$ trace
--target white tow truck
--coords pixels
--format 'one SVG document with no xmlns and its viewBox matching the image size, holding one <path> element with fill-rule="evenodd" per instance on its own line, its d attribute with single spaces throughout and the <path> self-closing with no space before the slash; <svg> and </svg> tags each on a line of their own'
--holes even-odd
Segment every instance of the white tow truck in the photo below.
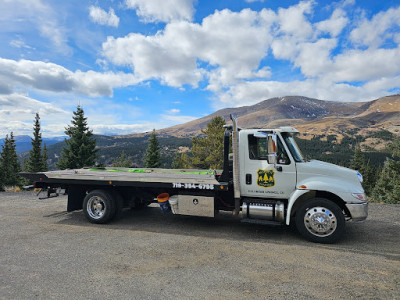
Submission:
<svg viewBox="0 0 400 300">
<path fill-rule="evenodd" d="M 208 217 L 214 217 L 217 211 L 232 211 L 232 215 L 241 217 L 242 222 L 261 224 L 289 224 L 294 223 L 300 234 L 312 242 L 327 243 L 337 242 L 344 234 L 346 221 L 361 221 L 366 219 L 368 214 L 368 203 L 362 185 L 362 175 L 357 171 L 316 160 L 308 161 L 304 158 L 293 137 L 299 132 L 292 127 L 282 127 L 278 129 L 239 129 L 235 116 L 231 116 L 233 125 L 225 125 L 224 146 L 224 165 L 222 171 L 206 170 L 140 169 L 134 168 L 91 168 L 20 174 L 35 182 L 36 187 L 46 188 L 49 196 L 59 188 L 65 189 L 68 196 L 68 211 L 83 209 L 84 214 L 91 223 L 105 223 L 111 220 L 121 212 L 124 207 L 138 207 L 153 202 L 157 195 L 164 194 L 163 199 L 158 198 L 161 208 L 167 212 L 170 206 L 174 214 Z M 229 153 L 231 146 L 234 153 Z M 232 145 L 229 142 L 232 135 Z"/>
</svg>

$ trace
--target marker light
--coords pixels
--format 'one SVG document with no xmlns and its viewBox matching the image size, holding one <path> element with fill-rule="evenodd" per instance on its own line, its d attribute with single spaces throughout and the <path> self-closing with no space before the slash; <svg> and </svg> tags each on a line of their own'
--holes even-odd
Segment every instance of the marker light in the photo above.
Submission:
<svg viewBox="0 0 400 300">
<path fill-rule="evenodd" d="M 357 199 L 362 201 L 366 201 L 367 199 L 365 193 L 352 193 L 352 196 Z"/>
</svg>

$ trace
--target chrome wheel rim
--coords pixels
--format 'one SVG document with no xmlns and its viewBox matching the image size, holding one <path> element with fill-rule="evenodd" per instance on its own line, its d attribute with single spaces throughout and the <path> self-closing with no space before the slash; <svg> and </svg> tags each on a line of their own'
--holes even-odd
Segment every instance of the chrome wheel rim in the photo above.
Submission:
<svg viewBox="0 0 400 300">
<path fill-rule="evenodd" d="M 337 221 L 336 217 L 333 212 L 328 209 L 324 207 L 314 207 L 309 209 L 306 213 L 304 217 L 304 224 L 307 230 L 312 234 L 319 237 L 329 236 L 336 230 L 337 226 Z"/>
<path fill-rule="evenodd" d="M 93 196 L 88 200 L 87 205 L 87 211 L 90 217 L 94 219 L 100 219 L 104 215 L 106 208 L 104 200 L 100 197 L 96 196 Z"/>
</svg>

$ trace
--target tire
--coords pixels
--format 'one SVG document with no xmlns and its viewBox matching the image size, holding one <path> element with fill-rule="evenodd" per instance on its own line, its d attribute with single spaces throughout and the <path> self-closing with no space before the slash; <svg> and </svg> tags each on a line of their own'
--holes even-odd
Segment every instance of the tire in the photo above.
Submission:
<svg viewBox="0 0 400 300">
<path fill-rule="evenodd" d="M 295 217 L 296 227 L 300 234 L 308 240 L 312 242 L 329 244 L 330 243 L 334 243 L 340 240 L 345 231 L 345 220 L 343 212 L 337 204 L 329 200 L 322 198 L 314 198 L 301 205 L 297 211 Z"/>
<path fill-rule="evenodd" d="M 100 190 L 94 190 L 87 194 L 83 202 L 83 211 L 87 219 L 92 223 L 103 224 L 108 222 L 114 218 L 116 211 L 116 205 L 114 200 L 110 193 L 106 191 Z"/>
</svg>

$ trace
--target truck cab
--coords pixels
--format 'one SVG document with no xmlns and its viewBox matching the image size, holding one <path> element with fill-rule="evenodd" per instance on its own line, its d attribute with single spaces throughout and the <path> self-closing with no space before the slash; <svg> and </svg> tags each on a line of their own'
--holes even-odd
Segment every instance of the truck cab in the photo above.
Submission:
<svg viewBox="0 0 400 300">
<path fill-rule="evenodd" d="M 304 158 L 294 138 L 298 131 L 292 127 L 282 127 L 278 129 L 241 129 L 234 126 L 230 129 L 234 132 L 237 129 L 237 147 L 233 147 L 237 160 L 238 177 L 235 182 L 240 188 L 234 198 L 240 198 L 240 209 L 243 221 L 257 223 L 264 222 L 281 222 L 288 225 L 294 222 L 299 232 L 310 241 L 328 243 L 336 242 L 343 234 L 345 227 L 345 221 L 361 221 L 366 219 L 368 214 L 368 205 L 365 193 L 362 187 L 362 175 L 357 171 L 316 160 L 309 161 Z M 237 119 L 233 118 L 234 124 Z"/>
</svg>

